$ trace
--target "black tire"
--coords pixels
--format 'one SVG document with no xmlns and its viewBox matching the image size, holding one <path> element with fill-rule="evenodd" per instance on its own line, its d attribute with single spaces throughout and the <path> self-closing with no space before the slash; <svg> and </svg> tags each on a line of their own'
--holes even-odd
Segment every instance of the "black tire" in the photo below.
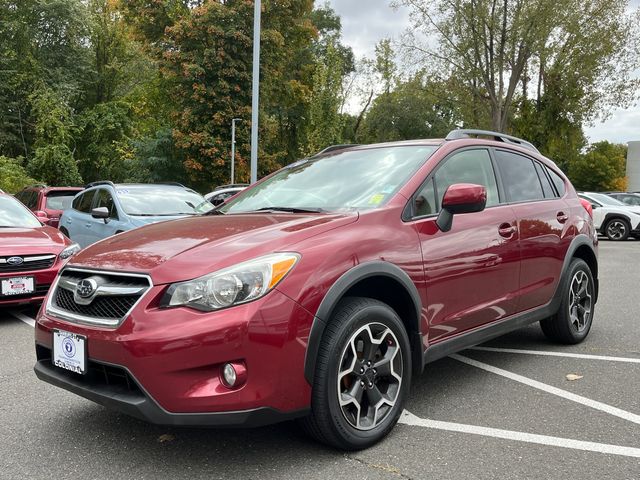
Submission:
<svg viewBox="0 0 640 480">
<path fill-rule="evenodd" d="M 541 328 L 546 337 L 555 342 L 566 344 L 576 344 L 582 342 L 587 336 L 592 325 L 595 308 L 595 284 L 591 270 L 585 261 L 575 257 L 571 262 L 566 276 L 561 285 L 562 299 L 558 312 L 553 316 L 540 321 Z M 576 282 L 579 278 L 586 279 L 586 293 L 582 300 L 575 300 L 576 296 L 572 291 L 576 291 Z M 585 312 L 587 294 L 589 301 L 588 316 Z"/>
<path fill-rule="evenodd" d="M 59 229 L 61 233 L 67 237 L 67 238 L 71 238 L 70 237 L 68 230 L 64 227 L 60 227 Z"/>
<path fill-rule="evenodd" d="M 392 430 L 401 414 L 411 384 L 411 355 L 409 339 L 404 325 L 394 310 L 382 302 L 370 298 L 350 297 L 344 299 L 338 304 L 322 338 L 316 366 L 312 392 L 311 415 L 300 420 L 301 427 L 315 439 L 330 446 L 344 450 L 360 450 L 374 445 Z M 358 376 L 361 371 L 357 366 L 366 362 L 364 351 L 362 357 L 349 347 L 365 343 L 358 340 L 360 335 L 368 329 L 368 337 L 372 340 L 380 329 L 379 347 L 375 345 L 374 363 L 368 362 L 366 373 L 376 375 L 376 366 L 388 357 L 392 375 L 387 376 L 395 386 L 384 385 L 385 378 Z M 396 397 L 392 405 L 384 405 L 374 408 L 373 422 L 362 428 L 356 428 L 352 422 L 360 423 L 360 410 L 371 412 L 369 407 L 365 408 L 375 392 L 379 393 L 386 388 L 386 398 Z M 347 389 L 357 389 L 361 390 L 359 404 L 340 405 L 339 398 L 345 398 L 338 392 L 339 382 L 345 382 Z M 345 375 L 339 381 L 339 372 L 349 370 L 342 367 L 348 363 L 352 364 L 354 372 Z M 348 419 L 347 409 L 359 407 L 358 414 Z M 398 382 L 396 369 L 400 369 L 401 364 L 402 371 Z M 344 363 L 349 354 L 354 362 Z M 384 348 L 386 353 L 378 358 Z M 358 388 L 358 378 L 363 379 Z M 399 360 L 397 353 L 402 353 Z M 384 408 L 384 413 L 378 414 Z"/>
<path fill-rule="evenodd" d="M 630 224 L 626 219 L 620 218 L 613 218 L 607 222 L 604 229 L 604 233 L 610 241 L 623 241 L 627 240 L 630 234 L 631 228 Z"/>
</svg>

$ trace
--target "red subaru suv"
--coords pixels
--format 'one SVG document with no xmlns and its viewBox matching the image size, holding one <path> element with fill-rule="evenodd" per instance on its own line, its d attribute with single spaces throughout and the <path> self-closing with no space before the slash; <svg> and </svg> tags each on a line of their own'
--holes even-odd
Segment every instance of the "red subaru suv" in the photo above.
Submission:
<svg viewBox="0 0 640 480">
<path fill-rule="evenodd" d="M 25 188 L 14 196 L 31 210 L 47 225 L 57 228 L 59 224 L 59 220 L 63 211 L 71 207 L 71 204 L 75 195 L 85 189 L 81 187 L 49 187 L 45 185 L 36 185 Z"/>
<path fill-rule="evenodd" d="M 74 244 L 57 230 L 48 226 L 43 226 L 35 215 L 17 200 L 11 196 L 0 192 L 0 307 L 13 306 L 42 301 L 63 263 L 81 248 Z"/>
<path fill-rule="evenodd" d="M 457 129 L 445 139 L 346 147 L 293 163 L 252 186 L 210 214 L 151 225 L 98 242 L 75 256 L 59 275 L 37 319 L 35 371 L 39 378 L 106 406 L 161 425 L 256 425 L 296 418 L 316 439 L 342 449 L 363 449 L 384 437 L 398 421 L 414 375 L 421 373 L 426 363 L 537 321 L 550 339 L 568 344 L 583 341 L 591 328 L 598 291 L 597 236 L 592 219 L 564 174 L 528 142 L 498 133 Z"/>
</svg>

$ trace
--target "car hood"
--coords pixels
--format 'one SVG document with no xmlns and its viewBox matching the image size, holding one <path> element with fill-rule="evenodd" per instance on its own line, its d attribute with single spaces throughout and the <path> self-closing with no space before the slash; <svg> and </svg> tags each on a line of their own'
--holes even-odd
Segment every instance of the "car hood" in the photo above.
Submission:
<svg viewBox="0 0 640 480">
<path fill-rule="evenodd" d="M 47 253 L 58 254 L 69 243 L 64 236 L 58 230 L 51 227 L 44 226 L 39 228 L 0 228 L 0 256 L 15 255 L 21 255 Z"/>
<path fill-rule="evenodd" d="M 299 242 L 312 236 L 355 222 L 358 217 L 358 213 L 338 214 L 264 214 L 215 215 L 188 218 L 149 225 L 117 235 L 99 242 L 83 250 L 74 257 L 70 265 L 97 269 L 148 273 L 156 284 L 161 284 L 191 279 L 246 260 L 277 251 L 284 251 Z"/>
</svg>

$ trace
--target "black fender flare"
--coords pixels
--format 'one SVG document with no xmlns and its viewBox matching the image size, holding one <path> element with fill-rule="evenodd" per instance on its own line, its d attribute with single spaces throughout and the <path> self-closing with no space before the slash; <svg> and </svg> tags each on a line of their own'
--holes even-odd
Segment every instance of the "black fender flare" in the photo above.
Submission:
<svg viewBox="0 0 640 480">
<path fill-rule="evenodd" d="M 582 246 L 586 246 L 590 250 L 597 261 L 597 254 L 593 246 L 593 240 L 587 234 L 578 234 L 572 241 L 566 253 L 561 272 L 560 280 L 558 283 L 552 302 L 557 308 L 553 309 L 556 311 L 560 304 L 562 297 L 562 287 L 565 281 L 569 281 L 567 277 L 570 263 L 575 256 L 576 251 Z M 598 293 L 599 291 L 598 272 L 597 270 L 591 273 L 594 277 L 596 298 L 594 302 L 597 302 Z"/>
<path fill-rule="evenodd" d="M 323 299 L 315 315 L 308 339 L 304 370 L 305 377 L 309 384 L 313 385 L 316 361 L 322 337 L 327 324 L 337 304 L 348 290 L 362 280 L 376 276 L 389 277 L 402 285 L 412 300 L 416 311 L 417 324 L 416 329 L 420 334 L 420 322 L 422 303 L 417 288 L 406 272 L 396 265 L 385 261 L 372 261 L 357 265 L 341 275 L 329 289 Z M 408 332 L 411 339 L 413 332 Z"/>
</svg>

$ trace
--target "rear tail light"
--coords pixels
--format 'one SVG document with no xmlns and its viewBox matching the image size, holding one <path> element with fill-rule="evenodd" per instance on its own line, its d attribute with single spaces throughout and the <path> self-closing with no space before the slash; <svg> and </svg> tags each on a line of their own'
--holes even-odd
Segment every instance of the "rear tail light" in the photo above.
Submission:
<svg viewBox="0 0 640 480">
<path fill-rule="evenodd" d="M 582 199 L 581 197 L 580 201 L 582 205 L 585 209 L 591 218 L 592 216 L 593 218 L 593 209 L 591 203 L 585 199 Z"/>
</svg>

